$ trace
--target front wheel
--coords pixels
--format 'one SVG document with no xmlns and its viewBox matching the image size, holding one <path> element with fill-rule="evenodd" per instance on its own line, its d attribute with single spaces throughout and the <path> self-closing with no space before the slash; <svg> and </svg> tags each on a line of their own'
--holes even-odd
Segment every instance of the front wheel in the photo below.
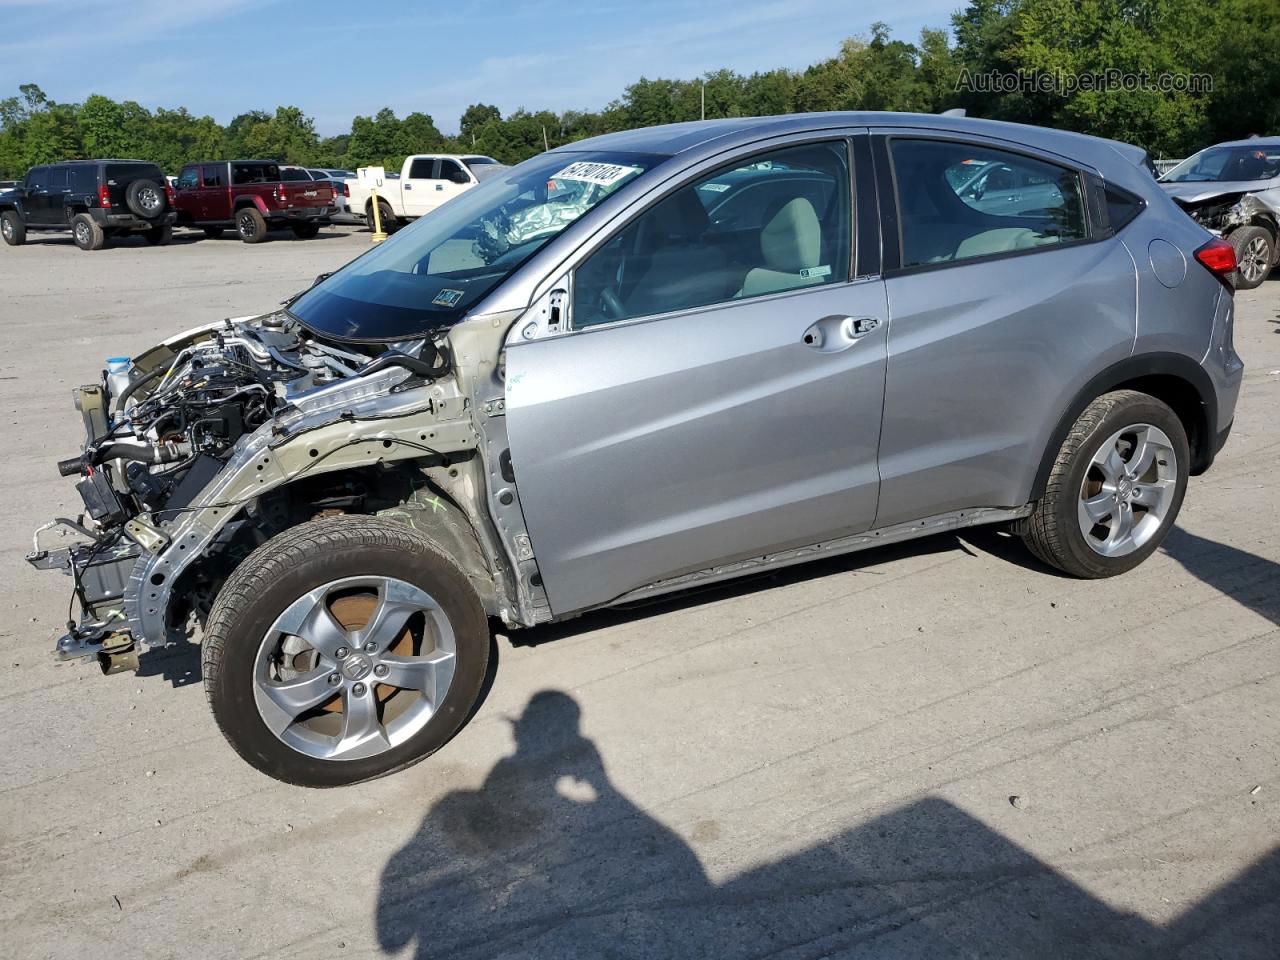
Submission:
<svg viewBox="0 0 1280 960">
<path fill-rule="evenodd" d="M 470 715 L 480 695 L 488 665 L 490 637 L 485 613 L 464 572 L 429 540 L 407 526 L 371 517 L 338 517 L 309 522 L 273 538 L 248 557 L 224 585 L 211 612 L 203 645 L 205 687 L 216 721 L 229 742 L 246 761 L 275 779 L 310 787 L 340 786 L 382 776 L 425 758 L 446 743 Z"/>
<path fill-rule="evenodd" d="M 1047 481 L 1045 492 L 1022 525 L 1022 535 L 1032 554 L 1074 577 L 1099 578 L 1114 576 L 1134 568 L 1156 550 L 1174 524 L 1185 493 L 1190 463 L 1189 445 L 1183 424 L 1166 404 L 1146 394 L 1121 389 L 1099 397 L 1085 409 L 1062 444 Z"/>
<path fill-rule="evenodd" d="M 0 232 L 6 244 L 13 246 L 19 246 L 25 243 L 26 235 L 25 226 L 17 212 L 12 210 L 0 213 Z"/>
<path fill-rule="evenodd" d="M 1275 253 L 1272 236 L 1265 228 L 1257 226 L 1246 226 L 1237 230 L 1230 235 L 1229 239 L 1236 251 L 1237 267 L 1235 278 L 1236 289 L 1246 290 L 1253 289 L 1261 285 L 1270 272 L 1274 261 Z"/>
<path fill-rule="evenodd" d="M 245 207 L 236 213 L 236 229 L 241 240 L 246 243 L 261 243 L 267 239 L 267 227 L 265 219 L 255 207 Z"/>
</svg>

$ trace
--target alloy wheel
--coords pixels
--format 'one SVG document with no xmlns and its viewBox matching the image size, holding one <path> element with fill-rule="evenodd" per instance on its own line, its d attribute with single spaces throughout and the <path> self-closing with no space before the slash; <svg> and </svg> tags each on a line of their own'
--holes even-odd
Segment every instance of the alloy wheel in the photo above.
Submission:
<svg viewBox="0 0 1280 960">
<path fill-rule="evenodd" d="M 1094 454 L 1081 486 L 1078 508 L 1079 526 L 1086 542 L 1096 553 L 1108 557 L 1120 557 L 1138 550 L 1152 538 L 1162 526 L 1175 497 L 1179 466 L 1172 442 L 1159 427 L 1144 423 L 1125 427 L 1113 434 Z"/>
<path fill-rule="evenodd" d="M 86 224 L 80 222 L 76 224 L 74 229 L 76 242 L 82 245 L 88 245 L 91 240 L 90 230 Z"/>
<path fill-rule="evenodd" d="M 0 232 L 2 232 L 5 239 L 8 240 L 12 239 L 13 235 L 13 226 L 10 220 L 6 219 L 0 222 Z"/>
<path fill-rule="evenodd" d="M 337 580 L 311 590 L 293 603 L 276 619 L 261 644 L 254 666 L 254 698 L 260 717 L 273 734 L 292 749 L 316 759 L 342 761 L 375 756 L 402 744 L 422 730 L 441 706 L 452 682 L 456 661 L 456 639 L 451 623 L 439 604 L 422 589 L 397 578 L 372 576 Z"/>
<path fill-rule="evenodd" d="M 238 227 L 240 235 L 244 238 L 248 239 L 253 238 L 256 234 L 256 226 L 252 217 L 246 214 L 242 214 L 238 222 Z"/>
<path fill-rule="evenodd" d="M 1268 267 L 1267 246 L 1266 239 L 1261 236 L 1257 236 L 1245 246 L 1237 268 L 1248 283 L 1253 283 L 1259 280 Z"/>
</svg>

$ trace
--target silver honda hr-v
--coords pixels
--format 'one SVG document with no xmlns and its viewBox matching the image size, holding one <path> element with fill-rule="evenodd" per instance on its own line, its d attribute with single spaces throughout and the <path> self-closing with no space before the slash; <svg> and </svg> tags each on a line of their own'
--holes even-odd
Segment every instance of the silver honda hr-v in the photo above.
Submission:
<svg viewBox="0 0 1280 960">
<path fill-rule="evenodd" d="M 1123 574 L 1155 551 L 1175 521 L 1190 477 L 1207 469 L 1230 431 L 1243 366 L 1232 345 L 1234 251 L 1183 213 L 1149 175 L 1141 149 L 1054 130 L 951 117 L 845 113 L 714 121 L 645 129 L 587 140 L 540 155 L 483 183 L 263 316 L 217 321 L 152 347 L 77 392 L 87 440 L 59 469 L 76 478 L 85 507 L 73 547 L 33 551 L 31 563 L 71 574 L 82 616 L 56 649 L 61 658 L 95 657 L 107 673 L 135 667 L 140 649 L 183 639 L 193 623 L 203 626 L 204 682 L 218 726 L 246 760 L 275 778 L 318 787 L 378 777 L 429 755 L 456 733 L 476 706 L 490 663 L 490 617 L 519 628 L 817 558 L 983 523 L 1011 526 L 1042 561 L 1080 578 Z"/>
</svg>

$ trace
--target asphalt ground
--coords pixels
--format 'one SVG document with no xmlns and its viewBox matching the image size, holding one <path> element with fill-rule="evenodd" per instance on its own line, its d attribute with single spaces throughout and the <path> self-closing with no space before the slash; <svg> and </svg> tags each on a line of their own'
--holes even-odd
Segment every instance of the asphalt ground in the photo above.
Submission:
<svg viewBox="0 0 1280 960">
<path fill-rule="evenodd" d="M 194 649 L 148 652 L 138 675 L 101 676 L 92 663 L 56 663 L 49 652 L 66 619 L 69 581 L 24 564 L 32 528 L 50 516 L 79 512 L 72 482 L 57 477 L 53 460 L 74 454 L 83 434 L 69 391 L 95 378 L 106 356 L 133 354 L 165 336 L 216 318 L 261 312 L 367 247 L 367 232 L 336 228 L 306 242 L 285 235 L 259 247 L 183 234 L 166 249 L 134 242 L 87 254 L 59 236 L 0 251 L 0 403 L 4 622 L 0 624 L 0 955 L 16 958 L 617 957 L 1277 957 L 1280 953 L 1280 498 L 1280 276 L 1237 298 L 1236 344 L 1248 367 L 1233 435 L 1213 470 L 1192 481 L 1177 528 L 1157 554 L 1133 573 L 1100 583 L 1068 580 L 1033 562 L 1013 538 L 980 529 L 831 560 L 690 597 L 501 637 L 494 686 L 472 723 L 432 759 L 393 777 L 343 790 L 310 791 L 278 784 L 246 766 L 219 736 L 206 705 Z"/>
</svg>

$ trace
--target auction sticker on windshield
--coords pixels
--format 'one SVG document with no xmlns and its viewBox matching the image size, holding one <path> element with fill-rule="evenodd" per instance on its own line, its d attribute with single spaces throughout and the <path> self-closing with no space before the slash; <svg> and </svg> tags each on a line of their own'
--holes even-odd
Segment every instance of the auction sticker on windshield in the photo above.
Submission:
<svg viewBox="0 0 1280 960">
<path fill-rule="evenodd" d="M 640 167 L 607 163 L 579 161 L 571 164 L 552 176 L 552 180 L 566 180 L 586 182 L 603 186 L 611 186 L 630 174 L 642 172 Z"/>
</svg>

